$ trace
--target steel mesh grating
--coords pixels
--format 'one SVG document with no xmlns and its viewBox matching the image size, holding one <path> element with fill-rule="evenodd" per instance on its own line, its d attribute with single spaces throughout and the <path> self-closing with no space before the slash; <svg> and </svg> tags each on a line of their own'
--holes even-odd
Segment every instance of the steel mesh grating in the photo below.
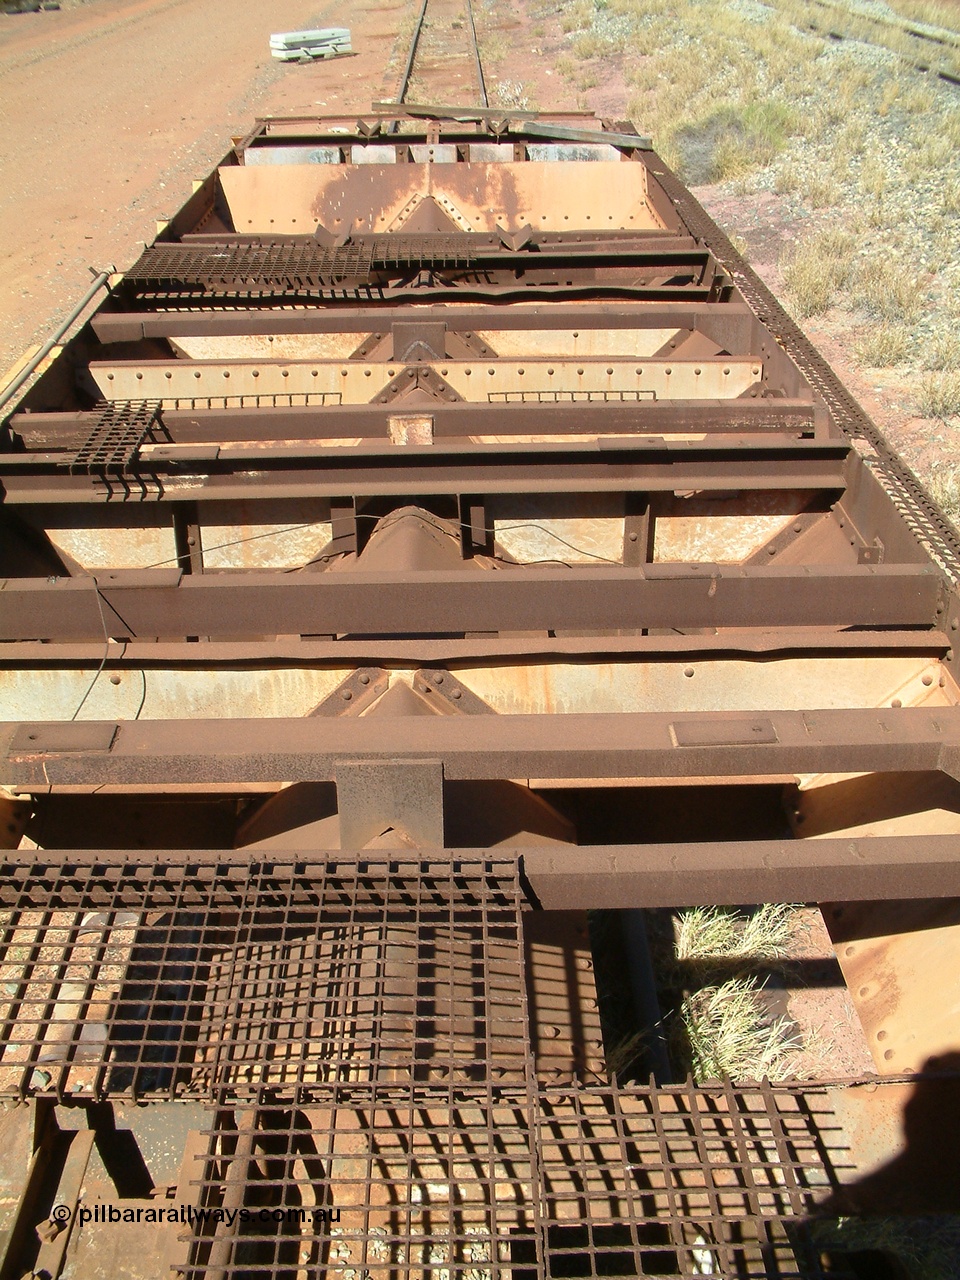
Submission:
<svg viewBox="0 0 960 1280">
<path fill-rule="evenodd" d="M 71 473 L 92 473 L 110 471 L 122 471 L 128 468 L 135 458 L 138 450 L 148 436 L 153 439 L 160 409 L 160 401 L 111 401 L 96 405 L 97 417 L 86 440 L 75 453 L 67 456 L 62 465 L 68 468 Z"/>
<path fill-rule="evenodd" d="M 506 1097 L 488 1088 L 462 1092 L 412 1086 L 385 1088 L 315 1100 L 303 1099 L 293 1108 L 222 1109 L 192 1178 L 198 1210 L 247 1209 L 247 1219 L 228 1224 L 196 1223 L 182 1271 L 186 1277 L 203 1277 L 216 1266 L 222 1276 L 295 1274 L 297 1268 L 323 1268 L 333 1276 L 474 1276 L 503 1274 L 520 1248 L 535 1261 L 537 1254 L 536 1208 L 525 1090 Z"/>
<path fill-rule="evenodd" d="M 517 872 L 514 864 L 434 865 L 416 862 L 343 864 L 213 862 L 207 865 L 159 861 L 151 868 L 104 857 L 100 864 L 51 866 L 38 861 L 6 868 L 0 880 L 0 1035 L 0 1095 L 163 1098 L 209 1096 L 226 1087 L 240 1095 L 268 1084 L 276 1090 L 345 1080 L 524 1079 L 527 1053 Z"/>
<path fill-rule="evenodd" d="M 577 1083 L 551 1084 L 536 1075 L 524 994 L 520 883 L 516 864 L 494 858 L 440 864 L 412 856 L 328 863 L 291 854 L 249 864 L 248 854 L 161 853 L 151 868 L 123 853 L 10 853 L 0 877 L 1 1091 L 8 1096 L 51 1095 L 83 1104 L 99 1098 L 200 1099 L 213 1105 L 213 1123 L 194 1145 L 178 1195 L 192 1210 L 175 1266 L 186 1277 L 296 1276 L 320 1271 L 343 1278 L 430 1277 L 434 1280 L 629 1275 L 727 1276 L 814 1280 L 825 1273 L 803 1225 L 851 1167 L 828 1086 L 629 1086 Z"/>
<path fill-rule="evenodd" d="M 184 285 L 216 288 L 232 284 L 253 287 L 310 287 L 352 279 L 365 279 L 379 268 L 438 265 L 468 268 L 475 260 L 475 254 L 459 239 L 451 237 L 418 237 L 386 235 L 360 238 L 343 246 L 326 247 L 315 243 L 241 244 L 226 242 L 207 246 L 155 245 L 146 250 L 125 278 L 135 283 L 168 282 Z"/>
<path fill-rule="evenodd" d="M 588 1088 L 530 1091 L 493 1088 L 443 1089 L 411 1085 L 305 1092 L 287 1107 L 261 1097 L 253 1107 L 221 1107 L 189 1178 L 197 1214 L 178 1267 L 186 1277 L 297 1274 L 315 1267 L 341 1277 L 514 1277 L 648 1275 L 815 1278 L 825 1274 L 802 1222 L 834 1182 L 844 1156 L 826 1091 L 816 1088 Z"/>
<path fill-rule="evenodd" d="M 735 1088 L 729 1083 L 715 1087 L 617 1088 L 540 1092 L 536 1119 L 545 1231 L 551 1258 L 560 1275 L 656 1274 L 795 1277 L 819 1275 L 819 1261 L 799 1225 L 837 1184 L 849 1161 L 827 1091 L 812 1086 L 796 1089 L 763 1085 Z M 592 1259 L 588 1270 L 576 1270 L 576 1259 L 586 1254 Z M 640 1269 L 629 1269 L 632 1255 Z"/>
</svg>

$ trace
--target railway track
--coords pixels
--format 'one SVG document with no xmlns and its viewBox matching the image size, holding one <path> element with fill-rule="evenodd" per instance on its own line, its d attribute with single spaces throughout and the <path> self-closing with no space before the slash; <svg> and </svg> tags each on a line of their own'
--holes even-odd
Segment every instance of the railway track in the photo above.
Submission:
<svg viewBox="0 0 960 1280">
<path fill-rule="evenodd" d="M 880 47 L 890 48 L 921 71 L 928 72 L 953 85 L 960 85 L 960 34 L 947 28 L 909 20 L 892 13 L 888 16 L 855 6 L 840 5 L 831 0 L 816 0 L 809 6 L 802 25 L 831 39 L 863 41 Z"/>
<path fill-rule="evenodd" d="M 937 1136 L 957 1106 L 955 958 L 960 948 L 960 717 L 953 638 L 960 621 L 956 532 L 747 265 L 633 126 L 576 114 L 535 115 L 489 108 L 470 4 L 463 32 L 480 102 L 448 108 L 406 102 L 430 29 L 422 4 L 397 100 L 358 117 L 263 119 L 234 146 L 57 356 L 1 406 L 0 777 L 6 846 L 0 876 L 1 1276 L 365 1277 L 748 1276 L 873 1277 L 883 1259 L 825 1248 L 817 1227 L 843 1216 L 948 1208 L 956 1171 Z M 877 1069 L 868 1079 L 693 1082 L 657 1047 L 611 1069 L 610 1001 L 631 1005 L 637 1042 L 657 1038 L 650 990 L 640 991 L 644 910 L 761 901 L 820 902 Z M 629 962 L 615 993 L 595 975 L 587 909 L 611 911 Z"/>
<path fill-rule="evenodd" d="M 410 90 L 413 70 L 418 58 L 424 60 L 423 34 L 425 26 L 432 25 L 452 37 L 454 32 L 463 32 L 467 38 L 467 59 L 470 63 L 478 104 L 485 107 L 489 105 L 472 0 L 423 0 L 416 17 L 407 57 L 396 91 L 395 102 L 403 105 Z M 464 106 L 470 102 L 470 91 L 461 86 L 466 92 Z M 429 5 L 432 23 L 426 22 Z M 429 77 L 430 69 L 428 65 L 422 73 Z"/>
</svg>

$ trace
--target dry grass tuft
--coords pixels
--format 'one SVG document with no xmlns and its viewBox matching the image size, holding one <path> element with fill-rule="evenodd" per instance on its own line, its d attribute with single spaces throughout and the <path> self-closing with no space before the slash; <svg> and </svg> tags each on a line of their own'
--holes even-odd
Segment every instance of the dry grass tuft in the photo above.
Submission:
<svg viewBox="0 0 960 1280">
<path fill-rule="evenodd" d="M 936 337 L 924 349 L 922 353 L 924 369 L 934 371 L 955 371 L 960 369 L 960 335 L 953 333 L 945 333 Z"/>
<path fill-rule="evenodd" d="M 877 1252 L 895 1257 L 903 1266 L 903 1274 L 914 1280 L 955 1280 L 960 1273 L 960 1216 L 943 1214 L 926 1216 L 900 1216 L 894 1217 L 872 1216 L 814 1220 L 811 1225 L 812 1236 L 818 1248 L 824 1250 L 837 1249 L 853 1252 Z"/>
<path fill-rule="evenodd" d="M 836 228 L 824 228 L 802 237 L 781 262 L 781 268 L 790 300 L 797 315 L 802 318 L 823 313 L 832 305 L 838 293 L 848 283 L 853 267 L 856 240 L 852 233 Z"/>
<path fill-rule="evenodd" d="M 737 909 L 710 907 L 693 908 L 680 913 L 675 924 L 675 980 L 688 990 L 668 1024 L 673 1060 L 699 1080 L 724 1078 L 755 1079 L 785 1075 L 800 1044 L 787 1018 L 771 1019 L 762 994 L 763 983 L 749 969 L 778 962 L 786 956 L 794 925 L 796 907 L 789 904 L 767 904 L 746 915 Z M 733 975 L 717 982 L 718 973 L 732 969 Z"/>
<path fill-rule="evenodd" d="M 736 958 L 765 961 L 780 959 L 785 955 L 792 929 L 795 907 L 789 904 L 764 904 L 745 918 L 737 910 L 714 907 L 696 907 L 683 911 L 678 918 L 676 941 L 676 957 L 678 962 L 708 962 L 712 960 Z"/>
<path fill-rule="evenodd" d="M 931 495 L 940 508 L 956 526 L 960 527 L 960 468 L 955 467 L 940 468 L 932 473 L 928 485 Z"/>
<path fill-rule="evenodd" d="M 923 284 L 902 262 L 889 255 L 875 255 L 857 259 L 855 270 L 850 274 L 850 294 L 853 305 L 862 309 L 868 314 L 889 322 L 903 322 L 915 319 L 922 307 L 924 296 Z"/>
<path fill-rule="evenodd" d="M 511 110 L 536 110 L 536 103 L 528 94 L 525 86 L 522 82 L 505 80 L 497 83 L 493 95 L 497 104 Z"/>
<path fill-rule="evenodd" d="M 951 369 L 926 373 L 920 380 L 917 404 L 919 415 L 925 418 L 935 418 L 943 420 L 960 414 L 960 371 Z"/>
<path fill-rule="evenodd" d="M 801 1046 L 787 1019 L 783 1017 L 770 1021 L 763 1006 L 759 983 L 751 977 L 729 979 L 720 985 L 701 988 L 683 1000 L 673 1033 L 684 1042 L 679 1052 L 687 1060 L 691 1073 L 697 1081 L 725 1079 L 754 1080 L 783 1075 L 792 1057 Z"/>
<path fill-rule="evenodd" d="M 883 368 L 899 365 L 907 362 L 911 349 L 911 338 L 909 329 L 902 325 L 883 323 L 868 330 L 855 345 L 855 351 L 858 358 L 866 367 Z"/>
</svg>

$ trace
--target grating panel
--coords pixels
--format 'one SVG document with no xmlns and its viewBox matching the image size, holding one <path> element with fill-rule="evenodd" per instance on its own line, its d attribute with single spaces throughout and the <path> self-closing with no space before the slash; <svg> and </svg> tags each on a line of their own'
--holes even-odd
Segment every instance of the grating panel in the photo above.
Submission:
<svg viewBox="0 0 960 1280">
<path fill-rule="evenodd" d="M 197 1221 L 182 1273 L 191 1280 L 216 1272 L 222 1276 L 294 1274 L 296 1268 L 325 1268 L 328 1275 L 348 1277 L 480 1277 L 511 1274 L 515 1258 L 538 1263 L 537 1209 L 525 1092 L 511 1097 L 480 1088 L 466 1093 L 410 1087 L 336 1096 L 325 1106 L 307 1101 L 285 1109 L 262 1104 L 249 1110 L 221 1109 L 198 1164 L 193 1197 L 201 1215 L 225 1208 L 239 1210 L 233 1225 Z"/>
<path fill-rule="evenodd" d="M 655 1274 L 800 1277 L 820 1274 L 818 1259 L 798 1227 L 851 1165 L 827 1093 L 813 1085 L 795 1090 L 767 1085 L 735 1088 L 729 1083 L 715 1087 L 617 1088 L 540 1092 L 536 1121 L 549 1266 L 556 1275 Z M 623 1266 L 632 1257 L 639 1263 L 636 1272 Z M 586 1269 L 578 1269 L 577 1260 L 586 1258 Z"/>
<path fill-rule="evenodd" d="M 492 862 L 438 867 L 420 862 L 343 864 L 172 864 L 161 859 L 152 868 L 120 861 L 57 867 L 35 862 L 5 868 L 0 879 L 0 1002 L 0 1096 L 35 1094 L 150 1097 L 205 1096 L 227 1087 L 240 1095 L 267 1084 L 277 1090 L 344 1080 L 524 1079 L 528 1060 L 516 865 Z"/>
<path fill-rule="evenodd" d="M 437 236 L 427 239 L 399 236 L 364 237 L 343 246 L 327 247 L 315 243 L 287 244 L 240 244 L 228 242 L 204 246 L 155 245 L 147 249 L 125 278 L 133 282 L 169 282 L 186 286 L 219 287 L 230 285 L 259 288 L 270 287 L 298 288 L 365 279 L 376 269 L 394 267 L 417 268 L 428 265 L 467 268 L 475 262 L 477 256 L 456 238 Z"/>
<path fill-rule="evenodd" d="M 148 436 L 153 441 L 160 408 L 160 401 L 115 401 L 100 403 L 96 408 L 97 417 L 85 442 L 74 454 L 67 456 L 62 465 L 68 467 L 71 474 L 126 470 L 133 461 L 139 448 Z"/>
<path fill-rule="evenodd" d="M 187 1277 L 293 1274 L 295 1268 L 323 1267 L 336 1276 L 514 1278 L 645 1275 L 767 1277 L 814 1280 L 825 1274 L 803 1224 L 835 1181 L 845 1158 L 826 1090 L 810 1087 L 571 1088 L 537 1091 L 409 1086 L 304 1091 L 286 1108 L 261 1097 L 253 1107 L 221 1107 L 190 1179 L 198 1215 L 181 1269 Z M 218 1210 L 233 1210 L 234 1223 L 215 1222 Z"/>
</svg>

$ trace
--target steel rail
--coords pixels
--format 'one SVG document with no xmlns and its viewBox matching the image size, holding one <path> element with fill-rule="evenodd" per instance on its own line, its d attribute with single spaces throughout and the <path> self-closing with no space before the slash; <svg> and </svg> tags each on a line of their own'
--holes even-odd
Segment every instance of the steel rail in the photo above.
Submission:
<svg viewBox="0 0 960 1280">
<path fill-rule="evenodd" d="M 397 103 L 402 105 L 408 89 L 429 0 L 423 0 L 415 25 L 405 66 L 397 93 Z"/>
<path fill-rule="evenodd" d="M 468 20 L 470 29 L 476 70 L 481 98 L 484 107 L 489 107 L 489 101 L 485 84 L 472 4 L 472 0 L 465 0 Z"/>
<path fill-rule="evenodd" d="M 0 408 L 7 404 L 26 383 L 37 370 L 42 362 L 61 341 L 86 308 L 115 272 L 115 266 L 99 272 L 88 290 L 63 321 L 54 331 L 15 378 L 0 391 Z"/>
<path fill-rule="evenodd" d="M 406 61 L 396 96 L 396 105 L 403 105 L 409 87 L 415 65 L 429 0 L 423 0 L 414 28 Z M 486 88 L 473 10 L 471 0 L 465 0 L 465 8 L 480 99 L 485 109 L 490 105 Z M 396 131 L 396 122 L 392 123 L 390 132 Z"/>
</svg>

